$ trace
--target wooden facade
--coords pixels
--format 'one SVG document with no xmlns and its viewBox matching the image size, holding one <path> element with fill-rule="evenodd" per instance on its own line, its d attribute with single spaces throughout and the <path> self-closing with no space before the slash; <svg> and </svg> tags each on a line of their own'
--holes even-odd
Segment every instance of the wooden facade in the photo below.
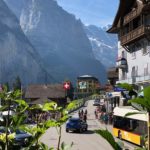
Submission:
<svg viewBox="0 0 150 150">
<path fill-rule="evenodd" d="M 59 105 L 62 106 L 66 105 L 67 101 L 66 97 L 66 93 L 64 89 L 62 84 L 55 84 L 41 85 L 38 84 L 34 85 L 29 85 L 26 90 L 25 93 L 25 98 L 29 104 L 42 104 L 46 102 L 54 101 L 55 102 Z"/>
<path fill-rule="evenodd" d="M 119 77 L 118 73 L 118 69 L 116 67 L 112 67 L 113 68 L 109 68 L 107 71 L 107 77 L 109 81 L 112 86 L 116 85 L 116 81 L 118 81 Z"/>
<path fill-rule="evenodd" d="M 120 3 L 118 11 L 113 24 L 112 28 L 107 31 L 110 33 L 118 33 L 119 38 L 121 45 L 129 51 L 131 50 L 126 48 L 128 47 L 136 41 L 136 42 L 141 39 L 146 38 L 144 39 L 150 40 L 150 3 L 149 1 L 137 0 L 128 0 L 124 1 L 120 0 Z"/>
</svg>

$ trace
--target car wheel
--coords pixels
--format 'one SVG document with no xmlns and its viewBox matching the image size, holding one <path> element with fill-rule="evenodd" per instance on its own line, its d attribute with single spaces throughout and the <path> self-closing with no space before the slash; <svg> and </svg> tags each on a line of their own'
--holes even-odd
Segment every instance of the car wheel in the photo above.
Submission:
<svg viewBox="0 0 150 150">
<path fill-rule="evenodd" d="M 68 128 L 67 130 L 66 128 L 66 132 L 69 132 Z"/>
<path fill-rule="evenodd" d="M 85 130 L 86 132 L 88 129 L 88 127 L 86 127 Z"/>
<path fill-rule="evenodd" d="M 81 129 L 80 127 L 79 132 L 82 133 L 83 131 L 82 127 Z"/>
<path fill-rule="evenodd" d="M 29 140 L 30 139 L 26 138 L 24 140 L 24 144 L 26 147 L 29 143 Z"/>
</svg>

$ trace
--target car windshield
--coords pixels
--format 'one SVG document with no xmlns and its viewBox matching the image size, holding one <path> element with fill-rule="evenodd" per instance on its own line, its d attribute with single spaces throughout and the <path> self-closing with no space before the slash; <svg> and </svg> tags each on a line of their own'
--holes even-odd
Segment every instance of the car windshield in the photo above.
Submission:
<svg viewBox="0 0 150 150">
<path fill-rule="evenodd" d="M 26 132 L 20 130 L 16 130 L 16 134 L 25 134 Z"/>
<path fill-rule="evenodd" d="M 70 119 L 69 122 L 74 123 L 78 123 L 80 121 L 76 119 L 77 120 L 74 119 Z"/>
</svg>

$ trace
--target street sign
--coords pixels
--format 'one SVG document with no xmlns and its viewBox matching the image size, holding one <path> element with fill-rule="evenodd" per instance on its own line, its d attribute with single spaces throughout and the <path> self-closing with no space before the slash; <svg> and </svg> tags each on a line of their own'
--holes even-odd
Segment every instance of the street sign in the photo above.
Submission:
<svg viewBox="0 0 150 150">
<path fill-rule="evenodd" d="M 63 87 L 65 90 L 69 90 L 70 88 L 70 82 L 65 82 L 63 83 Z"/>
<path fill-rule="evenodd" d="M 81 81 L 80 83 L 79 81 L 79 89 L 86 89 L 87 87 L 87 83 L 85 81 Z"/>
</svg>

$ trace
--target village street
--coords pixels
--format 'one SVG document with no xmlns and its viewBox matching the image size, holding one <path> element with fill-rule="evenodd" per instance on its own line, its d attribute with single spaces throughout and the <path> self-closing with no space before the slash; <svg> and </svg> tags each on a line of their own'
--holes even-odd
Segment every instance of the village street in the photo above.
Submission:
<svg viewBox="0 0 150 150">
<path fill-rule="evenodd" d="M 100 136 L 94 133 L 94 129 L 98 129 L 101 128 L 105 129 L 106 128 L 110 130 L 110 132 L 112 127 L 111 125 L 107 125 L 101 124 L 100 123 L 97 119 L 96 121 L 94 114 L 95 106 L 93 106 L 93 100 L 89 100 L 91 101 L 88 101 L 87 107 L 82 108 L 88 110 L 88 121 L 87 119 L 88 126 L 88 130 L 87 132 L 79 133 L 75 133 L 69 132 L 71 133 L 66 133 L 65 129 L 65 125 L 63 125 L 62 132 L 62 141 L 63 141 L 67 144 L 71 144 L 72 141 L 74 144 L 72 148 L 72 150 L 113 150 L 109 144 Z M 58 136 L 57 132 L 55 128 L 50 128 L 44 135 L 41 139 L 41 141 L 48 145 L 50 147 L 57 147 L 58 140 Z M 125 142 L 125 147 L 129 149 L 129 150 L 133 150 L 135 146 L 129 143 Z M 76 111 L 73 115 L 73 116 L 77 117 L 78 115 Z"/>
</svg>

